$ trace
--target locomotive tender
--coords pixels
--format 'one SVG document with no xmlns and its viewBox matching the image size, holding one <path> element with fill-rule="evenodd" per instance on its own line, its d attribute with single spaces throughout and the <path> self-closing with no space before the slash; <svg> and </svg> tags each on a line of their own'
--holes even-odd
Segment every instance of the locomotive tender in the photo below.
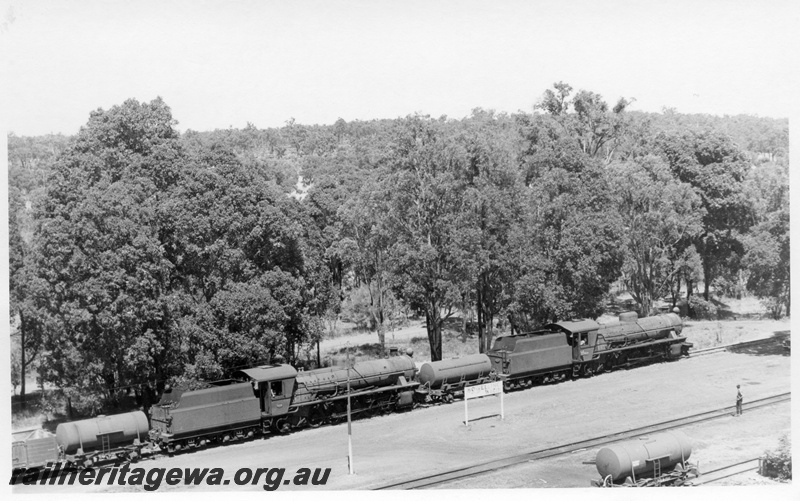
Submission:
<svg viewBox="0 0 800 501">
<path fill-rule="evenodd" d="M 313 427 L 345 419 L 348 394 L 354 415 L 371 415 L 409 409 L 417 403 L 449 401 L 462 394 L 467 386 L 502 380 L 507 390 L 596 374 L 619 367 L 628 367 L 654 360 L 672 360 L 687 354 L 691 345 L 682 334 L 681 318 L 674 313 L 640 319 L 633 313 L 623 313 L 617 323 L 602 325 L 590 320 L 553 323 L 535 332 L 498 337 L 490 352 L 422 364 L 419 371 L 410 356 L 404 355 L 357 363 L 349 370 L 339 367 L 300 371 L 287 364 L 261 366 L 238 371 L 232 380 L 214 383 L 210 388 L 187 391 L 178 388 L 165 391 L 160 401 L 150 409 L 150 426 L 140 411 L 60 424 L 57 432 L 58 452 L 53 459 L 84 467 L 104 459 L 136 460 L 144 449 L 172 452 L 271 433 L 284 433 L 296 428 Z"/>
</svg>

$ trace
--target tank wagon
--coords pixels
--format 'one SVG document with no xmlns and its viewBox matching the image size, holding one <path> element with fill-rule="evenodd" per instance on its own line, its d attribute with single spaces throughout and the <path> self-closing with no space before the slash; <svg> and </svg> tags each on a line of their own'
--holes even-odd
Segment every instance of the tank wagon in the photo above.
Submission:
<svg viewBox="0 0 800 501">
<path fill-rule="evenodd" d="M 349 379 L 352 414 L 368 414 L 393 411 L 412 407 L 414 391 L 420 383 L 413 380 L 417 369 L 411 357 L 404 355 L 357 363 L 349 371 L 345 368 L 326 368 L 303 372 L 285 364 L 261 366 L 236 372 L 235 377 L 247 381 L 208 389 L 182 392 L 178 390 L 165 393 L 160 402 L 151 409 L 152 428 L 150 434 L 151 440 L 171 452 L 190 447 L 202 447 L 211 442 L 225 442 L 273 432 L 286 432 L 304 426 L 316 427 L 322 424 L 346 418 L 348 375 Z"/>
<path fill-rule="evenodd" d="M 146 446 L 149 433 L 149 427 L 146 415 L 140 411 L 104 416 L 99 416 L 95 418 L 59 424 L 56 429 L 56 439 L 59 449 L 61 458 L 70 464 L 87 466 L 108 460 L 136 460 L 141 456 L 142 448 Z"/>
<path fill-rule="evenodd" d="M 628 367 L 656 360 L 672 360 L 688 354 L 691 344 L 682 335 L 682 321 L 676 313 L 639 319 L 634 311 L 619 315 L 619 322 L 604 325 L 591 320 L 571 321 L 549 324 L 540 330 L 529 333 L 498 337 L 488 355 L 497 374 L 507 376 L 506 389 L 520 388 L 538 384 L 591 375 L 621 367 Z"/>
<path fill-rule="evenodd" d="M 488 356 L 484 354 L 477 354 L 463 357 L 425 363 L 420 367 L 417 378 L 420 384 L 417 392 L 424 400 L 441 401 L 451 401 L 458 395 L 463 395 L 464 388 L 468 386 L 486 383 L 495 380 L 497 375 Z"/>
<path fill-rule="evenodd" d="M 684 433 L 677 431 L 672 431 L 615 444 L 601 449 L 597 454 L 595 464 L 601 478 L 591 482 L 596 486 L 609 487 L 621 485 L 633 486 L 684 485 L 691 474 L 697 476 L 698 472 L 696 467 L 688 462 L 692 449 L 691 443 Z"/>
</svg>

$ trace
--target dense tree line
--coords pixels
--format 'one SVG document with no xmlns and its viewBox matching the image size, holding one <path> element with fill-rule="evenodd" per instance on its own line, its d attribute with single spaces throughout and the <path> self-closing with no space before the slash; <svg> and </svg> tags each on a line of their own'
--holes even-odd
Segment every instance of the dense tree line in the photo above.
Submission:
<svg viewBox="0 0 800 501">
<path fill-rule="evenodd" d="M 461 120 L 416 115 L 394 120 L 338 122 L 330 126 L 304 126 L 290 119 L 282 129 L 245 128 L 178 134 L 169 108 L 159 98 L 147 104 L 131 100 L 110 109 L 93 111 L 77 136 L 9 137 L 9 233 L 12 324 L 17 337 L 14 366 L 24 374 L 36 359 L 41 379 L 62 389 L 70 403 L 82 408 L 114 405 L 123 391 L 148 404 L 167 384 L 225 377 L 237 367 L 279 360 L 301 365 L 314 358 L 314 343 L 324 335 L 326 319 L 336 318 L 358 302 L 383 347 L 387 325 L 400 308 L 423 316 L 427 327 L 431 360 L 442 359 L 442 328 L 449 317 L 474 315 L 480 352 L 488 350 L 498 327 L 520 332 L 554 320 L 602 315 L 612 282 L 623 280 L 644 315 L 650 313 L 657 298 L 678 301 L 684 289 L 690 296 L 702 282 L 704 299 L 688 298 L 690 306 L 711 300 L 711 293 L 740 294 L 746 290 L 766 300 L 773 315 L 789 314 L 788 134 L 786 120 L 628 112 L 625 98 L 610 108 L 600 95 L 559 83 L 542 95 L 534 114 L 499 114 L 479 109 Z"/>
</svg>

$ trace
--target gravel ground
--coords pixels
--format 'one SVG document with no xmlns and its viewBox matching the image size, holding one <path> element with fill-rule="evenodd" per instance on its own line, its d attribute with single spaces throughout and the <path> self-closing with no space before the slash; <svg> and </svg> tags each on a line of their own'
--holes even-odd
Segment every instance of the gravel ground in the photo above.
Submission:
<svg viewBox="0 0 800 501">
<path fill-rule="evenodd" d="M 290 473 L 301 467 L 333 469 L 325 490 L 365 489 L 546 447 L 593 437 L 733 404 L 738 382 L 747 401 L 780 393 L 790 388 L 790 358 L 781 350 L 766 349 L 737 353 L 723 353 L 655 365 L 511 393 L 505 396 L 505 420 L 498 419 L 499 401 L 494 397 L 470 402 L 471 426 L 463 426 L 463 402 L 357 421 L 352 425 L 356 475 L 347 475 L 347 425 L 339 425 L 299 431 L 289 435 L 141 462 L 141 467 L 225 467 L 225 478 L 230 480 L 239 467 L 283 467 Z M 782 403 L 769 411 L 760 411 L 738 418 L 723 419 L 697 430 L 686 431 L 696 440 L 695 458 L 710 467 L 716 461 L 723 462 L 738 455 L 756 455 L 776 443 L 780 433 L 788 427 L 790 407 Z M 587 451 L 560 468 L 559 482 L 584 487 L 596 474 L 593 466 L 579 464 L 593 452 Z M 14 486 L 14 492 L 68 492 L 129 491 L 142 489 L 122 486 L 63 487 Z M 215 490 L 264 492 L 261 485 L 217 487 L 209 486 L 162 486 L 160 492 L 191 492 Z M 512 487 L 512 481 L 490 481 L 478 476 L 468 487 Z M 519 487 L 546 486 L 557 481 L 531 482 Z M 320 486 L 303 488 L 307 490 L 321 490 Z M 282 490 L 296 488 L 287 484 Z"/>
<path fill-rule="evenodd" d="M 681 428 L 691 441 L 693 446 L 690 462 L 697 464 L 701 472 L 709 471 L 759 456 L 766 450 L 777 447 L 780 435 L 791 432 L 790 403 L 782 403 L 747 412 L 738 418 L 732 416 Z M 536 461 L 475 477 L 445 484 L 436 488 L 447 489 L 493 488 L 525 488 L 544 487 L 548 488 L 587 487 L 592 479 L 599 479 L 595 464 L 589 464 L 594 461 L 599 448 L 591 448 L 555 458 Z M 782 484 L 753 473 L 714 482 L 713 486 L 740 485 L 760 485 L 780 485 Z"/>
</svg>

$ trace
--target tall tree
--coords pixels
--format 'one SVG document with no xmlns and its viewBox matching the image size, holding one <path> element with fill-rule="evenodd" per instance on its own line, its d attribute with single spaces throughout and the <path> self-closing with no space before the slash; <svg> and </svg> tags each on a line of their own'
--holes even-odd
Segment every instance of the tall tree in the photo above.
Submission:
<svg viewBox="0 0 800 501">
<path fill-rule="evenodd" d="M 396 279 L 396 289 L 408 305 L 425 313 L 431 360 L 442 360 L 442 325 L 457 310 L 464 292 L 469 288 L 469 280 L 463 263 L 453 257 L 453 249 L 459 245 L 455 237 L 454 226 L 462 205 L 464 182 L 455 176 L 455 172 L 463 170 L 464 156 L 454 144 L 448 122 L 416 116 L 402 120 L 391 156 L 390 173 L 382 182 L 382 196 L 387 202 L 384 211 L 388 229 L 396 239 L 389 252 L 391 269 Z"/>
<path fill-rule="evenodd" d="M 664 132 L 658 138 L 663 153 L 676 177 L 682 182 L 691 185 L 700 197 L 704 211 L 703 222 L 703 231 L 696 236 L 693 242 L 702 259 L 704 278 L 704 297 L 708 301 L 711 284 L 716 277 L 735 272 L 740 266 L 740 258 L 743 254 L 742 237 L 753 221 L 751 204 L 744 190 L 744 183 L 749 165 L 739 149 L 728 136 L 712 130 Z"/>
<path fill-rule="evenodd" d="M 744 241 L 745 254 L 743 258 L 743 265 L 747 272 L 747 288 L 765 302 L 771 315 L 779 319 L 783 314 L 790 315 L 791 309 L 790 283 L 791 279 L 790 238 L 790 221 L 789 178 L 788 163 L 780 162 L 776 164 L 765 164 L 751 171 L 749 178 L 749 192 L 756 205 L 757 221 Z"/>
<path fill-rule="evenodd" d="M 572 100 L 568 100 L 573 88 L 562 81 L 554 84 L 555 91 L 547 89 L 536 107 L 551 115 L 576 142 L 582 152 L 593 157 L 602 154 L 606 162 L 610 161 L 614 153 L 614 142 L 623 134 L 627 127 L 627 120 L 624 112 L 632 101 L 621 98 L 611 110 L 600 94 L 584 90 L 578 91 Z"/>
<path fill-rule="evenodd" d="M 378 179 L 363 184 L 358 197 L 350 200 L 339 209 L 343 224 L 342 240 L 337 244 L 338 254 L 344 257 L 357 278 L 357 282 L 365 286 L 369 296 L 369 311 L 375 322 L 381 351 L 385 350 L 385 325 L 389 311 L 392 281 L 390 275 L 388 254 L 394 240 L 385 227 L 386 221 L 382 212 L 383 202 L 380 198 L 383 194 Z"/>
<path fill-rule="evenodd" d="M 523 217 L 513 232 L 512 251 L 518 266 L 511 295 L 514 299 L 506 310 L 514 330 L 528 329 L 547 322 L 568 318 L 599 316 L 603 310 L 603 300 L 611 283 L 619 277 L 623 257 L 619 242 L 622 231 L 621 221 L 610 193 L 606 170 L 597 159 L 589 156 L 577 145 L 569 132 L 564 130 L 551 116 L 536 115 L 519 117 L 526 145 L 521 159 L 525 184 Z"/>
<path fill-rule="evenodd" d="M 46 198 L 37 210 L 36 267 L 38 275 L 48 286 L 50 313 L 60 321 L 60 328 L 44 341 L 49 355 L 43 358 L 45 379 L 61 386 L 102 393 L 112 404 L 116 402 L 115 389 L 130 380 L 138 381 L 151 374 L 158 379 L 158 357 L 163 353 L 171 319 L 163 291 L 169 290 L 172 268 L 159 237 L 162 226 L 160 206 L 180 167 L 180 152 L 170 110 L 159 98 L 148 104 L 130 100 L 107 111 L 93 111 L 88 123 L 57 162 L 48 183 Z M 150 360 L 144 366 L 139 362 L 143 357 Z M 155 371 L 140 372 L 143 367 L 151 368 Z"/>
<path fill-rule="evenodd" d="M 9 190 L 9 219 L 8 223 L 9 239 L 9 309 L 12 328 L 12 339 L 17 339 L 12 345 L 12 351 L 17 354 L 20 374 L 21 398 L 24 407 L 26 392 L 26 377 L 30 368 L 35 364 L 42 349 L 43 338 L 46 330 L 51 324 L 49 316 L 43 307 L 47 304 L 46 288 L 40 279 L 36 276 L 31 245 L 31 230 L 25 227 L 30 226 L 30 210 L 26 207 L 25 198 L 17 187 L 11 186 Z"/>
<path fill-rule="evenodd" d="M 175 270 L 174 295 L 196 322 L 187 325 L 180 335 L 188 340 L 184 357 L 191 366 L 191 377 L 214 378 L 225 376 L 228 369 L 267 360 L 279 355 L 293 362 L 305 337 L 304 330 L 309 300 L 306 261 L 303 250 L 302 211 L 298 201 L 286 195 L 261 172 L 247 169 L 225 145 L 210 146 L 187 151 L 187 166 L 165 209 L 172 216 L 162 234 Z"/>
<path fill-rule="evenodd" d="M 476 109 L 471 116 L 460 123 L 457 139 L 465 154 L 464 170 L 458 174 L 465 184 L 462 208 L 453 227 L 460 245 L 454 247 L 456 259 L 466 264 L 474 281 L 474 299 L 477 311 L 479 349 L 481 353 L 488 351 L 492 343 L 495 318 L 511 303 L 507 285 L 512 281 L 515 268 L 509 248 L 509 242 L 514 225 L 520 220 L 522 211 L 522 187 L 517 164 L 521 143 L 516 124 L 510 117 Z"/>
<path fill-rule="evenodd" d="M 683 269 L 681 258 L 693 239 L 702 231 L 702 210 L 700 198 L 689 185 L 675 179 L 667 164 L 657 156 L 646 156 L 633 161 L 611 165 L 611 182 L 625 226 L 622 243 L 626 258 L 623 270 L 630 285 L 631 294 L 640 306 L 643 315 L 650 314 L 654 300 L 666 295 Z"/>
</svg>

